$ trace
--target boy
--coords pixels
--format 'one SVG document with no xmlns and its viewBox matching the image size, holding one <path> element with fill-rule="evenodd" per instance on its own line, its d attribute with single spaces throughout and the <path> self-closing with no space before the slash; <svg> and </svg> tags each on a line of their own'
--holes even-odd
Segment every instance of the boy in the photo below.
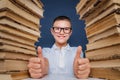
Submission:
<svg viewBox="0 0 120 80">
<path fill-rule="evenodd" d="M 32 58 L 29 60 L 28 69 L 29 67 L 29 72 L 32 78 L 39 78 L 43 77 L 48 74 L 62 74 L 72 76 L 76 75 L 74 76 L 81 79 L 86 78 L 88 78 L 90 71 L 90 64 L 88 59 L 86 58 L 80 58 L 84 56 L 83 55 L 81 46 L 75 47 L 70 47 L 68 43 L 67 42 L 70 37 L 72 33 L 71 21 L 68 17 L 64 16 L 59 16 L 54 19 L 53 24 L 51 30 L 51 32 L 55 40 L 55 42 L 52 48 L 45 48 L 41 49 L 41 47 L 38 47 L 37 49 L 38 53 L 38 57 Z"/>
</svg>

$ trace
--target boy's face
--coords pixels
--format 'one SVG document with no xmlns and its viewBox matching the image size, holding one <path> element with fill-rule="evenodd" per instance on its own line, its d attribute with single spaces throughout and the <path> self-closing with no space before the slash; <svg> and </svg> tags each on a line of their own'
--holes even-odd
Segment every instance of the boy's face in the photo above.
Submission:
<svg viewBox="0 0 120 80">
<path fill-rule="evenodd" d="M 71 25 L 69 21 L 65 20 L 57 20 L 59 21 L 55 21 L 53 25 L 53 28 L 51 28 L 51 32 L 55 40 L 55 43 L 58 44 L 65 45 L 66 44 L 68 40 L 71 35 L 72 31 L 71 29 Z"/>
</svg>

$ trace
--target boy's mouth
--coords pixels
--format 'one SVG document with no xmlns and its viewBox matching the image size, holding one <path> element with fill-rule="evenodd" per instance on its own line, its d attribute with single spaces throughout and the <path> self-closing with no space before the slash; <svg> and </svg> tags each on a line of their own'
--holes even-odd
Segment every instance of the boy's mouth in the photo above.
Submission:
<svg viewBox="0 0 120 80">
<path fill-rule="evenodd" d="M 65 38 L 65 36 L 57 36 L 61 39 Z"/>
</svg>

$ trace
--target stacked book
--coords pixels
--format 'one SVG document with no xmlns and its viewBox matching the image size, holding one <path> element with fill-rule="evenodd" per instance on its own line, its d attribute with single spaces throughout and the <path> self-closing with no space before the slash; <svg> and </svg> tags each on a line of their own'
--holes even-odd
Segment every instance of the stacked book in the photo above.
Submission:
<svg viewBox="0 0 120 80">
<path fill-rule="evenodd" d="M 111 80 L 119 80 L 120 78 L 120 0 L 80 0 L 76 7 L 77 12 L 80 16 L 80 19 L 85 20 L 86 29 L 85 27 L 87 37 L 89 42 L 88 43 L 87 45 L 86 56 L 87 57 L 90 59 L 91 63 L 91 72 L 90 76 L 92 77 L 105 78 Z"/>
<path fill-rule="evenodd" d="M 29 58 L 35 56 L 36 56 L 36 52 L 34 44 L 40 37 L 40 30 L 39 32 L 40 24 L 40 20 L 43 16 L 43 13 L 44 11 L 42 7 L 43 7 L 43 4 L 38 0 L 0 0 L 0 80 L 18 80 L 29 77 L 28 70 L 27 66 Z"/>
</svg>

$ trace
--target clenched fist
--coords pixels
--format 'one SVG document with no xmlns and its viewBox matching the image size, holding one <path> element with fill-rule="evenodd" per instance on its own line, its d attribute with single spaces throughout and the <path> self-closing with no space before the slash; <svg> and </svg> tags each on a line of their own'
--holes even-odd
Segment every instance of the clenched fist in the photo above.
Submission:
<svg viewBox="0 0 120 80">
<path fill-rule="evenodd" d="M 88 59 L 86 58 L 80 58 L 80 55 L 82 51 L 82 47 L 80 45 L 77 50 L 76 56 L 75 57 L 73 66 L 74 72 L 74 74 L 77 78 L 82 79 L 88 78 L 90 71 L 90 64 Z"/>
<path fill-rule="evenodd" d="M 42 52 L 42 51 L 41 47 L 38 47 L 37 49 L 38 53 L 38 57 L 30 58 L 28 66 L 30 75 L 32 78 L 40 78 L 46 75 L 47 73 L 48 75 L 48 72 L 49 64 L 47 59 L 43 57 Z"/>
</svg>

